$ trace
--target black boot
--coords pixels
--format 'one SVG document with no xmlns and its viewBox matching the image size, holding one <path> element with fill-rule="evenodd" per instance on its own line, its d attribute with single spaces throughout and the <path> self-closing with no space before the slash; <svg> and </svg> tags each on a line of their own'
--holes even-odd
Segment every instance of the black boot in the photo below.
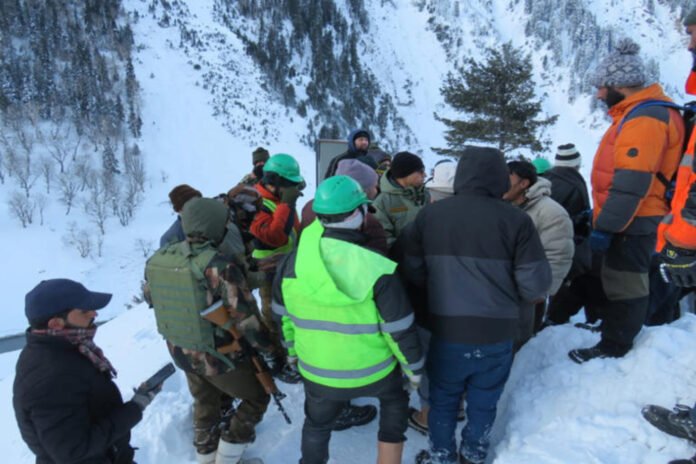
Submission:
<svg viewBox="0 0 696 464">
<path fill-rule="evenodd" d="M 595 346 L 588 348 L 582 348 L 571 350 L 567 355 L 575 362 L 580 364 L 596 358 L 619 358 L 624 356 L 630 349 L 630 347 L 624 347 L 602 340 Z"/>
<path fill-rule="evenodd" d="M 337 431 L 345 430 L 351 427 L 364 425 L 372 421 L 376 417 L 377 413 L 376 407 L 371 405 L 359 406 L 348 404 L 341 412 L 335 422 L 332 430 Z"/>
<path fill-rule="evenodd" d="M 668 464 L 696 464 L 696 455 L 691 458 L 687 459 L 679 459 L 670 461 Z"/>
<path fill-rule="evenodd" d="M 647 405 L 642 410 L 643 417 L 654 426 L 664 432 L 673 436 L 690 440 L 696 442 L 696 425 L 691 417 L 691 408 L 684 405 L 676 405 L 673 410 L 654 405 Z"/>
</svg>

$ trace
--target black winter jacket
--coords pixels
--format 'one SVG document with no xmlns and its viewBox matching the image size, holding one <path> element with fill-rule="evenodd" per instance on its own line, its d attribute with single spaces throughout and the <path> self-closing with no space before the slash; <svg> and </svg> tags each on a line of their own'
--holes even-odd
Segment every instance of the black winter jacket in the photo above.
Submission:
<svg viewBox="0 0 696 464">
<path fill-rule="evenodd" d="M 36 464 L 129 464 L 133 462 L 134 451 L 129 445 L 130 431 L 143 417 L 138 405 L 131 401 L 124 403 L 117 387 L 107 374 L 100 371 L 68 341 L 60 337 L 34 335 L 27 332 L 27 343 L 17 362 L 13 393 L 13 403 L 15 414 L 22 437 L 36 457 Z"/>
<path fill-rule="evenodd" d="M 458 163 L 454 186 L 455 196 L 428 205 L 420 211 L 412 227 L 406 229 L 403 241 L 405 256 L 401 265 L 401 273 L 414 284 L 428 289 L 428 325 L 434 335 L 450 343 L 471 344 L 490 344 L 514 339 L 518 329 L 518 321 L 521 310 L 532 311 L 531 302 L 543 298 L 551 283 L 551 271 L 537 233 L 530 217 L 520 209 L 503 201 L 502 196 L 509 188 L 509 173 L 502 154 L 496 149 L 471 147 L 466 150 Z"/>
<path fill-rule="evenodd" d="M 590 222 L 591 214 L 587 213 L 591 207 L 586 182 L 576 168 L 557 166 L 548 171 L 544 175 L 551 183 L 551 197 L 565 208 L 573 222 L 575 251 L 571 268 L 568 274 L 567 280 L 571 280 L 575 277 L 589 272 L 592 264 L 592 257 L 588 239 L 590 232 Z"/>
</svg>

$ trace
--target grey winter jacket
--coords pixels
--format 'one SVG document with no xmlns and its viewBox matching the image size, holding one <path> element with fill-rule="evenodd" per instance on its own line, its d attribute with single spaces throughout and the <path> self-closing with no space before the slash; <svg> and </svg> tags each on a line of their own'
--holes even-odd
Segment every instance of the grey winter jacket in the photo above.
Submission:
<svg viewBox="0 0 696 464">
<path fill-rule="evenodd" d="M 417 189 L 411 187 L 405 188 L 396 183 L 391 177 L 389 169 L 384 174 L 380 180 L 380 193 L 374 201 L 373 205 L 376 210 L 375 216 L 381 224 L 386 233 L 387 239 L 387 244 L 391 247 L 406 225 L 413 221 L 421 208 L 430 202 L 430 195 L 424 187 Z"/>
<path fill-rule="evenodd" d="M 574 232 L 572 223 L 566 210 L 550 197 L 551 191 L 551 184 L 549 180 L 539 177 L 536 183 L 529 188 L 526 194 L 527 201 L 520 206 L 530 216 L 537 230 L 552 272 L 552 283 L 548 295 L 554 295 L 558 291 L 572 264 L 574 252 Z"/>
</svg>

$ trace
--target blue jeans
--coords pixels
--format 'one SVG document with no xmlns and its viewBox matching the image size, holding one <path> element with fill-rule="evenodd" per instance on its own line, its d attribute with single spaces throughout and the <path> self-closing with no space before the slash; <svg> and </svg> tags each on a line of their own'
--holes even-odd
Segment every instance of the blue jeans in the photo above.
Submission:
<svg viewBox="0 0 696 464">
<path fill-rule="evenodd" d="M 442 462 L 457 462 L 457 452 L 455 436 L 457 415 L 462 395 L 466 392 L 468 422 L 462 430 L 460 453 L 470 461 L 477 463 L 485 460 L 489 445 L 489 433 L 496 416 L 497 404 L 509 374 L 513 358 L 512 341 L 486 345 L 451 344 L 432 337 L 427 363 L 427 370 L 430 381 L 430 396 L 431 408 L 428 420 L 431 452 L 442 457 Z"/>
</svg>

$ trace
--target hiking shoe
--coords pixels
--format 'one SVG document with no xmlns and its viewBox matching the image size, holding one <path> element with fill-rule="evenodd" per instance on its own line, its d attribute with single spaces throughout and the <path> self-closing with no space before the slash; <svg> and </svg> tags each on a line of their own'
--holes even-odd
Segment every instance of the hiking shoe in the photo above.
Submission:
<svg viewBox="0 0 696 464">
<path fill-rule="evenodd" d="M 425 424 L 420 423 L 417 419 L 418 414 L 419 415 L 420 411 L 413 408 L 409 408 L 409 415 L 407 423 L 408 427 L 409 427 L 421 434 L 427 436 L 428 434 L 428 427 L 427 423 Z"/>
<path fill-rule="evenodd" d="M 596 358 L 619 358 L 624 356 L 628 351 L 628 349 L 621 349 L 617 348 L 613 349 L 609 349 L 601 340 L 597 345 L 589 348 L 582 348 L 571 350 L 567 355 L 575 362 L 580 364 Z"/>
<path fill-rule="evenodd" d="M 662 407 L 654 405 L 647 405 L 642 410 L 642 414 L 647 421 L 660 430 L 668 434 L 673 436 L 690 440 L 696 442 L 696 425 L 691 417 L 691 408 L 684 405 L 676 405 L 672 411 Z"/>
<path fill-rule="evenodd" d="M 341 431 L 356 426 L 364 425 L 374 420 L 377 414 L 377 408 L 371 405 L 359 406 L 348 404 L 341 412 L 335 421 L 332 430 L 335 431 Z"/>
<path fill-rule="evenodd" d="M 696 464 L 696 455 L 691 458 L 687 459 L 679 459 L 670 461 L 668 464 Z"/>
<path fill-rule="evenodd" d="M 283 367 L 275 376 L 279 380 L 285 383 L 291 384 L 295 384 L 299 383 L 302 379 L 301 375 L 295 366 L 287 362 Z"/>
</svg>

